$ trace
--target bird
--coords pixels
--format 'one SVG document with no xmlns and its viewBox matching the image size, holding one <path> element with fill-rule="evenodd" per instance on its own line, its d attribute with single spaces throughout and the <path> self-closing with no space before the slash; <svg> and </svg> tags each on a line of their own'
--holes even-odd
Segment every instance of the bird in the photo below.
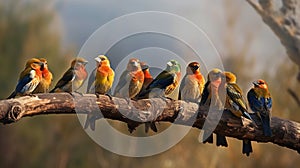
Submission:
<svg viewBox="0 0 300 168">
<path fill-rule="evenodd" d="M 136 97 L 140 96 L 138 95 L 140 94 L 144 91 L 146 90 L 146 89 L 153 80 L 153 78 L 151 74 L 149 69 L 149 65 L 145 62 L 141 62 L 140 65 L 141 63 L 141 67 L 144 75 L 144 79 L 143 83 L 142 88 L 139 93 Z"/>
<path fill-rule="evenodd" d="M 225 87 L 225 77 L 223 73 L 220 69 L 214 68 L 216 69 L 213 69 L 208 73 L 207 80 L 206 84 L 205 84 L 201 100 L 199 104 L 201 106 L 212 106 L 214 109 L 218 110 L 222 110 L 224 105 L 225 100 L 223 101 L 223 96 L 222 91 L 226 89 L 221 87 Z M 223 146 L 227 147 L 228 145 L 227 141 L 225 136 L 219 134 L 215 134 L 217 135 L 217 146 Z M 213 143 L 213 137 L 211 133 L 208 133 L 211 131 L 205 130 L 204 129 L 204 133 L 203 138 L 207 139 L 203 139 L 203 143 Z"/>
<path fill-rule="evenodd" d="M 34 93 L 45 93 L 49 92 L 49 89 L 51 84 L 53 80 L 53 76 L 51 72 L 49 71 L 48 66 L 47 60 L 44 58 L 39 58 L 39 59 L 44 65 L 44 67 L 42 71 L 42 78 L 40 82 L 33 92 Z"/>
<path fill-rule="evenodd" d="M 44 64 L 39 59 L 35 58 L 30 58 L 26 63 L 25 69 L 20 73 L 18 82 L 16 87 L 12 94 L 7 99 L 14 98 L 17 96 L 21 96 L 31 94 L 33 92 L 40 82 L 42 78 L 42 72 L 44 68 Z"/>
<path fill-rule="evenodd" d="M 190 102 L 196 102 L 196 103 L 200 102 L 205 83 L 205 79 L 201 73 L 200 70 L 200 64 L 197 62 L 193 62 L 189 63 L 186 69 L 186 74 L 183 78 L 181 82 L 179 92 L 178 99 Z"/>
<path fill-rule="evenodd" d="M 178 61 L 174 60 L 170 60 L 167 64 L 166 68 L 157 76 L 139 96 L 139 99 L 152 98 L 167 98 L 165 97 L 171 94 L 175 91 L 179 84 L 181 76 L 181 67 Z M 157 132 L 157 128 L 155 124 L 155 122 L 148 122 L 146 123 L 145 124 L 145 132 L 147 133 L 149 129 L 149 127 L 155 132 Z"/>
<path fill-rule="evenodd" d="M 135 58 L 131 58 L 128 62 L 126 70 L 123 72 L 119 79 L 119 81 L 115 89 L 114 95 L 117 97 L 132 99 L 133 98 L 139 93 L 142 88 L 144 80 L 144 74 L 141 67 L 140 62 L 139 60 Z"/>
<path fill-rule="evenodd" d="M 88 93 L 105 94 L 110 90 L 113 84 L 114 80 L 115 73 L 113 69 L 110 66 L 110 62 L 108 58 L 104 55 L 99 55 L 99 56 L 95 58 L 95 60 L 97 63 L 97 67 L 94 76 L 94 73 L 91 74 L 88 81 L 88 89 L 89 89 Z"/>
<path fill-rule="evenodd" d="M 266 136 L 270 137 L 272 136 L 272 132 L 270 124 L 271 119 L 272 101 L 271 95 L 269 89 L 268 90 L 268 85 L 264 80 L 260 79 L 258 80 L 253 82 L 253 88 L 252 88 L 248 91 L 247 96 L 248 102 L 251 109 L 259 118 L 262 124 L 263 132 L 265 137 Z"/>
<path fill-rule="evenodd" d="M 236 75 L 231 72 L 225 71 L 227 72 L 224 72 L 226 79 L 226 97 L 225 108 L 229 110 L 233 114 L 237 117 L 239 118 L 242 116 L 250 120 L 254 121 L 250 115 L 248 111 L 247 103 L 244 97 L 242 90 L 236 83 Z"/>
<path fill-rule="evenodd" d="M 225 71 L 224 74 L 225 74 L 226 82 L 226 96 L 225 109 L 229 110 L 233 115 L 239 118 L 242 116 L 251 120 L 255 123 L 254 121 L 248 112 L 248 110 L 247 103 L 245 99 L 242 91 L 238 85 L 236 83 L 236 79 L 237 81 L 236 75 L 231 72 Z M 243 142 L 242 153 L 247 155 L 248 156 L 253 152 L 251 142 L 250 140 L 244 139 Z"/>
<path fill-rule="evenodd" d="M 150 83 L 144 92 L 140 94 L 139 98 L 164 98 L 174 92 L 179 85 L 179 84 L 181 77 L 181 67 L 179 63 L 175 60 L 170 60 L 167 64 L 166 68 Z"/>
<path fill-rule="evenodd" d="M 75 92 L 82 86 L 86 79 L 88 75 L 88 74 L 85 67 L 88 62 L 83 58 L 82 58 L 79 57 L 72 60 L 70 68 L 68 69 L 60 79 L 55 86 L 50 92 L 51 93 L 67 92 L 70 93 Z"/>
<path fill-rule="evenodd" d="M 95 60 L 97 64 L 97 66 L 94 73 L 91 74 L 88 81 L 88 93 L 103 94 L 107 94 L 108 92 L 111 88 L 113 84 L 115 74 L 114 70 L 110 67 L 110 62 L 108 58 L 104 55 L 99 55 L 99 56 L 95 58 Z M 87 117 L 84 128 L 87 129 L 90 125 L 91 130 L 95 130 L 95 121 L 100 118 L 100 116 L 95 114 L 88 114 Z"/>
<path fill-rule="evenodd" d="M 135 97 L 135 98 L 133 99 L 138 100 L 140 95 L 141 94 L 145 91 L 148 86 L 153 80 L 153 78 L 151 74 L 149 69 L 149 65 L 145 62 L 140 62 L 141 67 L 144 75 L 144 79 L 142 87 L 140 91 Z M 157 128 L 156 128 L 155 124 L 149 123 L 151 122 L 146 122 L 145 125 L 145 132 L 148 133 L 150 127 L 153 131 L 157 132 Z M 132 124 L 128 124 L 128 129 L 131 134 L 140 124 L 136 123 L 130 123 Z"/>
</svg>

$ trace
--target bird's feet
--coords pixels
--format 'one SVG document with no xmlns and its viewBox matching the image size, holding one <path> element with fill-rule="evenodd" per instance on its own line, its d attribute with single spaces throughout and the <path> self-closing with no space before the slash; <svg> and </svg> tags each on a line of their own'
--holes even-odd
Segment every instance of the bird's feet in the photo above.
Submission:
<svg viewBox="0 0 300 168">
<path fill-rule="evenodd" d="M 105 95 L 109 97 L 110 99 L 111 101 L 112 99 L 112 95 L 111 95 L 107 93 Z"/>
</svg>

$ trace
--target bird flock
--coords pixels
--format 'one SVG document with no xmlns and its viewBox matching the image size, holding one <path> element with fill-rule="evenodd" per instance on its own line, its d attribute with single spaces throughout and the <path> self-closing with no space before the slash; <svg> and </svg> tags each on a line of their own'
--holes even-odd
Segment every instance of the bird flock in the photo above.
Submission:
<svg viewBox="0 0 300 168">
<path fill-rule="evenodd" d="M 272 99 L 266 82 L 261 79 L 253 82 L 253 87 L 248 91 L 247 96 L 248 103 L 247 103 L 241 88 L 236 83 L 236 75 L 231 72 L 224 72 L 219 69 L 212 69 L 208 74 L 206 80 L 200 71 L 200 63 L 195 61 L 188 64 L 186 68 L 186 73 L 181 81 L 181 65 L 175 60 L 171 60 L 166 64 L 166 68 L 153 79 L 149 69 L 149 65 L 135 58 L 131 58 L 128 63 L 126 68 L 120 77 L 113 93 L 113 96 L 127 99 L 140 100 L 138 99 L 160 98 L 165 99 L 174 92 L 178 90 L 178 100 L 197 103 L 201 106 L 209 106 L 219 110 L 227 109 L 236 117 L 249 119 L 256 125 L 252 118 L 248 109 L 248 104 L 252 111 L 260 120 L 264 136 L 272 136 L 272 132 L 270 124 L 272 103 Z M 88 78 L 88 82 L 87 93 L 100 94 L 107 94 L 111 99 L 112 87 L 114 82 L 115 74 L 114 70 L 111 68 L 109 59 L 104 55 L 100 55 L 95 58 L 96 66 L 89 76 L 85 66 L 88 62 L 83 58 L 76 58 L 72 60 L 70 68 L 67 70 L 56 84 L 52 90 L 49 90 L 53 79 L 53 75 L 49 70 L 46 58 L 32 58 L 27 61 L 24 70 L 20 73 L 17 85 L 12 93 L 8 98 L 11 98 L 38 93 L 53 93 L 66 92 L 70 93 L 75 92 L 81 87 Z M 88 113 L 84 128 L 86 129 L 89 127 L 95 131 L 95 121 L 101 117 Z M 250 139 L 243 139 L 242 153 L 248 156 L 253 152 Z M 216 134 L 216 146 L 228 146 L 225 135 Z M 210 130 L 204 130 L 203 143 L 213 143 L 213 136 Z M 148 132 L 150 127 L 156 133 L 158 131 L 154 121 L 145 122 L 145 131 Z M 133 126 L 128 124 L 128 130 L 132 133 L 138 125 Z"/>
</svg>

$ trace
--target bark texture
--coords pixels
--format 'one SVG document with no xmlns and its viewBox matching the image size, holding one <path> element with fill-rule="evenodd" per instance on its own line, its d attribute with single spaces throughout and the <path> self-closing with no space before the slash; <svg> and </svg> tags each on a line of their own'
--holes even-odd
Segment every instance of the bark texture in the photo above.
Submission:
<svg viewBox="0 0 300 168">
<path fill-rule="evenodd" d="M 272 117 L 271 125 L 273 137 L 264 137 L 260 123 L 255 115 L 251 117 L 256 121 L 257 126 L 247 119 L 242 120 L 234 116 L 228 111 L 224 111 L 219 122 L 215 120 L 221 111 L 211 110 L 208 115 L 209 107 L 203 106 L 198 107 L 198 104 L 188 102 L 157 99 L 149 99 L 134 101 L 129 101 L 124 99 L 112 97 L 112 99 L 104 95 L 97 97 L 92 94 L 80 94 L 56 93 L 52 94 L 40 94 L 5 100 L 0 100 L 0 122 L 7 124 L 16 122 L 23 117 L 48 114 L 76 114 L 74 113 L 83 114 L 99 113 L 104 118 L 121 121 L 131 124 L 140 124 L 149 121 L 171 122 L 177 124 L 191 126 L 202 129 L 205 120 L 208 124 L 212 124 L 218 122 L 217 126 L 214 130 L 215 133 L 239 139 L 248 139 L 252 141 L 263 142 L 265 143 L 270 142 L 300 152 L 300 124 L 289 120 L 281 119 L 276 117 Z"/>
</svg>

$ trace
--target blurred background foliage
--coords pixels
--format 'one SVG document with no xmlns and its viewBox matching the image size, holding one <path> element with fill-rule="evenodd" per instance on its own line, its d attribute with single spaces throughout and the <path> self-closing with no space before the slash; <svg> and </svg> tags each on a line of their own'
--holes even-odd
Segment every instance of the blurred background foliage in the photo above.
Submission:
<svg viewBox="0 0 300 168">
<path fill-rule="evenodd" d="M 1 151 L 0 162 L 0 167 L 81 167 L 162 167 L 271 167 L 298 167 L 300 160 L 299 154 L 294 151 L 271 144 L 262 144 L 253 142 L 254 153 L 247 157 L 241 154 L 241 141 L 229 138 L 229 148 L 218 148 L 213 145 L 202 145 L 198 141 L 199 130 L 194 129 L 179 143 L 168 151 L 154 156 L 142 158 L 132 158 L 120 156 L 104 149 L 92 141 L 83 130 L 75 115 L 50 115 L 48 116 L 38 116 L 30 118 L 25 118 L 16 123 L 8 125 L 0 125 L 0 147 Z M 54 84 L 68 66 L 70 60 L 79 49 L 71 45 L 63 45 L 63 25 L 55 6 L 50 1 L 28 0 L 0 0 L 0 53 L 1 57 L 0 66 L 0 98 L 6 98 L 14 88 L 18 78 L 19 72 L 23 69 L 26 59 L 33 57 L 44 57 L 48 59 L 49 66 L 54 75 Z M 243 12 L 239 5 L 227 0 L 222 3 L 224 24 L 219 34 L 217 48 L 220 49 L 225 69 L 236 73 L 238 77 L 238 82 L 246 93 L 251 86 L 251 81 L 261 77 L 268 81 L 274 100 L 273 115 L 283 118 L 300 122 L 300 116 L 299 107 L 287 92 L 288 87 L 298 92 L 300 88 L 296 80 L 296 67 L 283 52 L 277 52 L 279 48 L 274 48 L 272 53 L 279 53 L 267 57 L 267 64 L 260 65 L 260 58 L 266 55 L 256 56 L 252 55 L 250 51 L 256 43 L 255 39 L 261 35 L 259 31 L 263 25 L 257 25 L 255 29 L 241 23 L 238 14 Z M 112 120 L 111 123 L 124 131 L 128 128 L 125 124 Z M 162 123 L 159 126 L 161 130 L 170 124 Z M 236 37 L 237 32 L 243 30 L 242 37 Z M 139 128 L 136 134 L 141 133 L 143 128 Z M 268 52 L 270 48 L 260 47 Z"/>
</svg>

